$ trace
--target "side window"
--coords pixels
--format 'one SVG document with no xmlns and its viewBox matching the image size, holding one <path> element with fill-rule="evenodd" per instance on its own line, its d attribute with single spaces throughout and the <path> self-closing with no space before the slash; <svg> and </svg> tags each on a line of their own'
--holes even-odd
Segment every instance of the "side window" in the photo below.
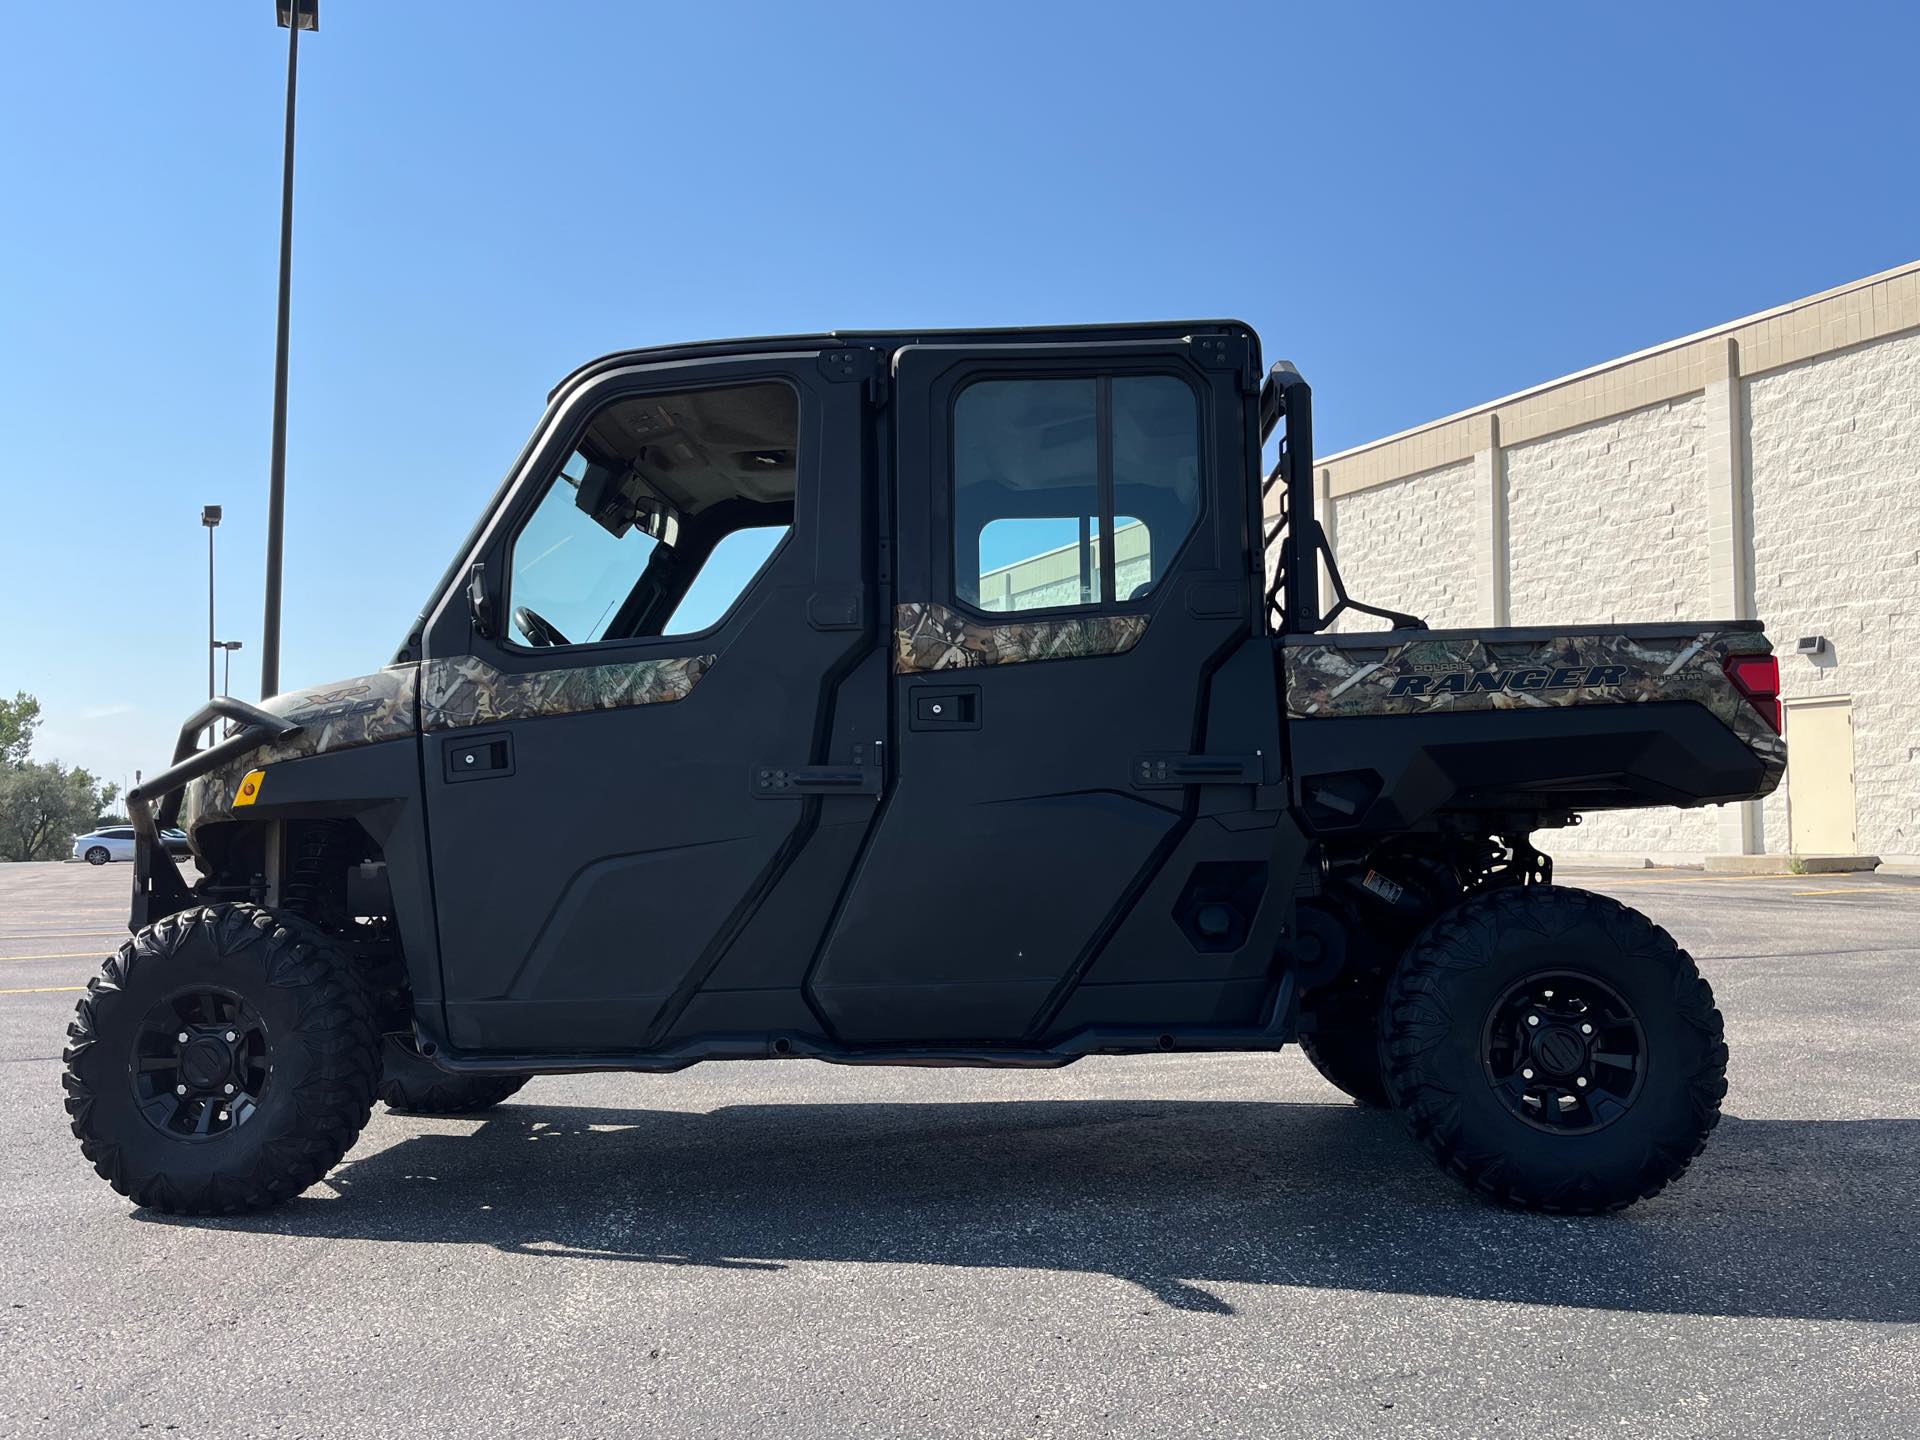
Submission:
<svg viewBox="0 0 1920 1440">
<path fill-rule="evenodd" d="M 1157 586 L 1197 520 L 1200 508 L 1198 399 L 1188 384 L 1172 376 L 980 380 L 967 385 L 956 398 L 953 423 L 953 557 L 956 598 L 983 611 L 1006 613 L 1139 600 Z"/>
<path fill-rule="evenodd" d="M 793 521 L 798 420 L 797 397 L 785 384 L 762 383 L 614 401 L 593 416 L 576 448 L 511 543 L 508 601 L 510 639 L 523 646 L 576 645 L 695 633 L 718 623 L 766 566 Z"/>
</svg>

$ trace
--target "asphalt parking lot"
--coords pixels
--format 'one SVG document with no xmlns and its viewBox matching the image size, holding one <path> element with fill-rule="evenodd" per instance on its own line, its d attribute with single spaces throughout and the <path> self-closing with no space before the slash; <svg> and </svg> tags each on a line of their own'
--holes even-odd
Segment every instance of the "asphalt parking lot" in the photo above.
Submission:
<svg viewBox="0 0 1920 1440">
<path fill-rule="evenodd" d="M 1615 1217 L 1558 1221 L 1488 1208 L 1431 1168 L 1390 1118 L 1346 1104 L 1296 1054 L 1095 1059 L 1048 1073 L 707 1064 L 674 1076 L 545 1077 L 483 1120 L 375 1119 L 332 1179 L 276 1213 L 229 1221 L 180 1220 L 135 1210 L 91 1174 L 66 1130 L 57 1061 L 75 992 L 121 934 L 130 867 L 0 866 L 0 1435 L 387 1436 L 405 1422 L 479 1435 L 1176 1435 L 1910 1435 L 1920 1431 L 1920 977 L 1920 877 L 1720 878 L 1670 871 L 1562 876 L 1645 908 L 1699 958 L 1726 1013 L 1733 1064 L 1725 1121 L 1690 1175 L 1663 1195 Z"/>
</svg>

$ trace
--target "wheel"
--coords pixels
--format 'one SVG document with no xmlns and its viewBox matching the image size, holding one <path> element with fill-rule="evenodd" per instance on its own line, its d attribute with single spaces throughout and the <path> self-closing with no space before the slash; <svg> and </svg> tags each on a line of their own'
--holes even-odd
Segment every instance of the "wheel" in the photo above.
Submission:
<svg viewBox="0 0 1920 1440">
<path fill-rule="evenodd" d="M 99 846 L 89 847 L 85 853 L 84 858 L 88 864 L 96 866 L 104 865 L 110 862 L 111 857 L 110 853 L 105 847 Z"/>
<path fill-rule="evenodd" d="M 1389 983 L 1379 1034 L 1386 1092 L 1414 1137 L 1439 1164 L 1476 1190 L 1519 1207 L 1563 1213 L 1598 1213 L 1653 1195 L 1684 1172 L 1719 1121 L 1727 1056 L 1720 1013 L 1690 956 L 1648 918 L 1604 896 L 1551 886 L 1525 886 L 1472 899 L 1434 922 L 1413 945 Z"/>
<path fill-rule="evenodd" d="M 216 1214 L 262 1208 L 290 1198 L 322 1178 L 351 1146 L 368 1119 L 378 1075 L 378 1034 L 352 962 L 323 933 L 296 918 L 248 904 L 220 904 L 182 911 L 143 929 L 108 959 L 77 1008 L 64 1055 L 66 1106 L 83 1153 L 113 1188 L 142 1206 L 181 1213 Z"/>
<path fill-rule="evenodd" d="M 1301 1031 L 1297 1043 L 1312 1065 L 1327 1081 L 1362 1105 L 1381 1108 L 1389 1104 L 1381 1067 L 1378 1033 L 1379 989 L 1377 983 L 1369 987 L 1350 985 L 1316 1001 L 1313 1029 Z"/>
<path fill-rule="evenodd" d="M 475 1112 L 496 1105 L 519 1091 L 530 1077 L 521 1075 L 456 1074 L 443 1070 L 420 1056 L 410 1037 L 388 1035 L 382 1051 L 383 1067 L 378 1096 L 393 1110 L 417 1114 L 454 1115 Z"/>
</svg>

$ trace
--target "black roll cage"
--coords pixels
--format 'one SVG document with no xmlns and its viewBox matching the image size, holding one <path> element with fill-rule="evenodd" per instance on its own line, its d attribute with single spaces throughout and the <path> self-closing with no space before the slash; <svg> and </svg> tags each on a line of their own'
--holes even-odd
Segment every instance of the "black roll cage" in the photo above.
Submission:
<svg viewBox="0 0 1920 1440">
<path fill-rule="evenodd" d="M 1275 467 L 1261 485 L 1262 508 L 1275 487 L 1282 487 L 1282 504 L 1276 517 L 1264 529 L 1263 551 L 1280 542 L 1280 561 L 1265 595 L 1268 606 L 1280 633 L 1306 635 L 1323 631 L 1342 613 L 1349 609 L 1388 620 L 1396 629 L 1426 630 L 1425 622 L 1418 617 L 1356 601 L 1348 595 L 1322 525 L 1316 514 L 1313 478 L 1313 446 L 1310 386 L 1290 361 L 1275 362 L 1260 390 L 1260 440 L 1263 446 L 1283 419 L 1285 425 Z M 1322 615 L 1319 606 L 1319 567 L 1323 561 L 1334 591 L 1336 603 Z"/>
<path fill-rule="evenodd" d="M 139 931 L 153 915 L 170 914 L 191 904 L 193 898 L 172 856 L 159 839 L 159 831 L 172 825 L 178 816 L 186 785 L 228 762 L 243 757 L 269 743 L 289 738 L 303 729 L 299 724 L 231 696 L 212 698 L 182 725 L 171 766 L 127 792 L 127 804 L 135 833 L 134 882 L 129 931 Z M 238 721 L 240 729 L 204 749 L 196 749 L 199 733 L 221 718 Z M 153 802 L 160 802 L 157 817 Z"/>
</svg>

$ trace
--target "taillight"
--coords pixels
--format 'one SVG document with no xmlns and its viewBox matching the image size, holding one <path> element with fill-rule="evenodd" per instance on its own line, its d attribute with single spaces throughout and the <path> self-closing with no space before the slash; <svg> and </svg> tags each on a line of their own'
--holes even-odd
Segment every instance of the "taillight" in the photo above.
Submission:
<svg viewBox="0 0 1920 1440">
<path fill-rule="evenodd" d="M 1777 657 L 1770 655 L 1734 655 L 1725 659 L 1724 668 L 1728 678 L 1761 715 L 1776 734 L 1782 733 L 1782 717 L 1779 696 L 1779 673 Z"/>
</svg>

